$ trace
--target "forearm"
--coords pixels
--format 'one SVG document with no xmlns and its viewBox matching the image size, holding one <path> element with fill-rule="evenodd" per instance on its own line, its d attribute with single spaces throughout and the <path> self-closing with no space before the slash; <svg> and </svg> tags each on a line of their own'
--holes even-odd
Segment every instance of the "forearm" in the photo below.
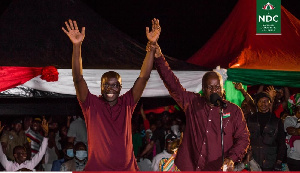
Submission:
<svg viewBox="0 0 300 173">
<path fill-rule="evenodd" d="M 79 44 L 73 44 L 73 48 L 72 61 L 72 71 L 73 79 L 74 83 L 78 83 L 82 78 L 82 66 L 81 49 L 81 43 Z"/>
<path fill-rule="evenodd" d="M 154 144 L 152 141 L 148 144 L 147 145 L 146 147 L 140 155 L 140 157 L 142 157 L 146 154 L 153 148 Z"/>
<path fill-rule="evenodd" d="M 141 68 L 141 71 L 139 77 L 148 80 L 150 77 L 151 72 L 153 68 L 154 56 L 154 51 L 156 50 L 151 50 L 147 52 Z"/>
<path fill-rule="evenodd" d="M 160 76 L 169 92 L 169 93 L 178 104 L 182 109 L 184 105 L 184 94 L 186 91 L 182 86 L 179 81 L 179 80 L 172 71 L 169 66 L 169 65 L 163 56 L 161 56 L 155 59 L 155 66 Z"/>
<path fill-rule="evenodd" d="M 154 50 L 149 50 L 146 55 L 142 65 L 141 70 L 139 77 L 134 84 L 133 89 L 133 94 L 134 102 L 137 103 L 140 98 L 141 97 L 144 90 L 146 86 L 146 84 L 149 78 L 150 78 L 150 74 L 153 67 L 154 55 Z"/>
</svg>

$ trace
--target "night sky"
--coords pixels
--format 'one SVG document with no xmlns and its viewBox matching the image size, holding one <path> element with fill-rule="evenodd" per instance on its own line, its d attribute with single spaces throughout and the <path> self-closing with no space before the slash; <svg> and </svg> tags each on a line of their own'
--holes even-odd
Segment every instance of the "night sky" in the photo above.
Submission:
<svg viewBox="0 0 300 173">
<path fill-rule="evenodd" d="M 140 43 L 145 45 L 147 41 L 145 34 L 145 26 L 151 26 L 151 19 L 155 17 L 159 19 L 162 27 L 162 32 L 159 41 L 163 53 L 169 56 L 182 60 L 186 60 L 202 47 L 221 25 L 230 13 L 237 2 L 237 0 L 189 0 L 185 1 L 173 0 L 154 0 L 150 1 L 142 0 L 126 0 L 121 1 L 111 0 L 81 0 L 93 10 L 97 12 L 100 16 L 119 29 Z M 299 19 L 300 17 L 300 0 L 282 0 L 282 5 L 286 8 Z M 0 0 L 0 13 L 1 15 L 12 0 Z"/>
<path fill-rule="evenodd" d="M 155 0 L 149 1 L 141 0 L 113 1 L 85 0 L 84 2 L 100 14 L 101 16 L 127 34 L 142 44 L 146 44 L 145 29 L 146 26 L 151 26 L 150 20 L 154 17 L 160 19 L 160 23 L 162 27 L 162 32 L 159 41 L 163 53 L 175 58 L 185 60 L 192 56 L 195 52 L 199 50 L 217 30 L 222 24 L 236 4 L 238 0 L 190 0 L 184 1 L 172 0 Z M 282 0 L 281 4 L 299 19 L 300 17 L 300 0 Z"/>
</svg>

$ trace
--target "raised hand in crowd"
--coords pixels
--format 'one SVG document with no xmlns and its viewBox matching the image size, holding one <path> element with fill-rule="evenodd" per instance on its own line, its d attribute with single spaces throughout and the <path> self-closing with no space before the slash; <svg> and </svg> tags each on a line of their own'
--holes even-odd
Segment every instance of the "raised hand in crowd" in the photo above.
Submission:
<svg viewBox="0 0 300 173">
<path fill-rule="evenodd" d="M 44 116 L 43 117 L 43 118 L 41 126 L 44 133 L 44 136 L 47 137 L 48 137 L 49 132 L 49 128 L 48 123 Z"/>
<path fill-rule="evenodd" d="M 276 94 L 276 91 L 273 86 L 268 86 L 266 92 L 268 93 L 272 100 L 271 101 L 273 102 L 275 98 Z"/>
</svg>

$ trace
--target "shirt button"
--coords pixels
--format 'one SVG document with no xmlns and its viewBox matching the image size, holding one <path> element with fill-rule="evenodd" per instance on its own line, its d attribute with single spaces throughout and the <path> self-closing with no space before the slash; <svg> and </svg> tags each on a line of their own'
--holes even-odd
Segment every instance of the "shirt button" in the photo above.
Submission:
<svg viewBox="0 0 300 173">
<path fill-rule="evenodd" d="M 202 153 L 200 156 L 202 157 Z"/>
<path fill-rule="evenodd" d="M 210 109 L 211 111 L 213 110 L 211 109 Z"/>
<path fill-rule="evenodd" d="M 206 132 L 208 133 L 208 129 Z"/>
<path fill-rule="evenodd" d="M 197 169 L 201 168 L 199 167 L 198 165 Z"/>
<path fill-rule="evenodd" d="M 210 118 L 209 121 L 211 121 Z"/>
<path fill-rule="evenodd" d="M 206 144 L 204 141 L 204 146 Z"/>
</svg>

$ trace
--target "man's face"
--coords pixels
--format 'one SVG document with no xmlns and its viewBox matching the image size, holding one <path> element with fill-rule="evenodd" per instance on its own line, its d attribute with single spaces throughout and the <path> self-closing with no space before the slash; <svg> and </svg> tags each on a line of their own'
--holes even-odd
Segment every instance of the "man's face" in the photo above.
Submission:
<svg viewBox="0 0 300 173">
<path fill-rule="evenodd" d="M 222 99 L 223 93 L 223 87 L 220 83 L 220 81 L 218 77 L 219 76 L 210 76 L 210 78 L 209 76 L 207 80 L 203 85 L 203 90 L 204 96 L 206 100 L 206 101 L 210 103 L 210 95 L 214 93 L 217 93 Z"/>
<path fill-rule="evenodd" d="M 38 132 L 40 130 L 41 126 L 41 122 L 36 120 L 35 119 L 32 123 L 32 127 L 31 127 L 33 131 Z"/>
<path fill-rule="evenodd" d="M 271 102 L 270 104 L 270 99 L 267 97 L 263 97 L 259 99 L 257 105 L 259 113 L 260 112 L 265 113 L 269 111 L 270 110 Z"/>
<path fill-rule="evenodd" d="M 111 105 L 115 105 L 119 96 L 121 89 L 121 85 L 117 78 L 103 78 L 102 81 L 101 89 L 101 93 L 105 100 Z"/>
<path fill-rule="evenodd" d="M 24 148 L 21 148 L 17 149 L 14 155 L 15 159 L 17 163 L 22 163 L 26 161 L 27 155 L 26 150 Z"/>
<path fill-rule="evenodd" d="M 19 132 L 20 132 L 22 128 L 22 124 L 21 123 L 17 123 L 13 125 L 13 127 L 14 131 L 18 133 Z"/>
</svg>

